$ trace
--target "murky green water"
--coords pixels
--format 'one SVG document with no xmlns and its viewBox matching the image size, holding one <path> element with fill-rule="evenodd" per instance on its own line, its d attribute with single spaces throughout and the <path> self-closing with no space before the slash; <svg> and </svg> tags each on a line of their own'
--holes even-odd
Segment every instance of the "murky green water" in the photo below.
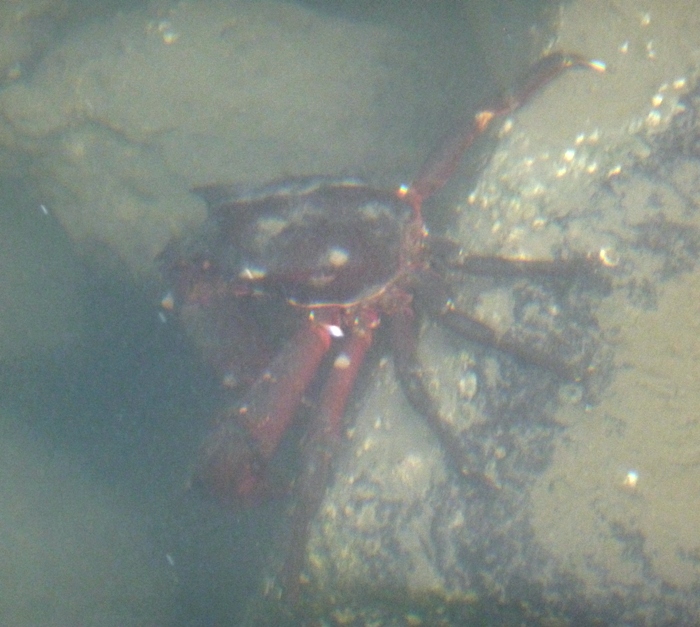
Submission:
<svg viewBox="0 0 700 627">
<path fill-rule="evenodd" d="M 284 528 L 285 499 L 244 511 L 231 511 L 187 489 L 193 459 L 222 399 L 220 383 L 188 333 L 158 307 L 165 290 L 153 260 L 170 238 L 194 227 L 205 213 L 189 187 L 212 182 L 260 183 L 291 174 L 353 174 L 391 188 L 409 179 L 451 119 L 503 84 L 540 52 L 553 12 L 525 3 L 393 3 L 179 3 L 142 7 L 23 0 L 0 8 L 0 278 L 0 623 L 10 626 L 137 625 L 203 626 L 274 622 L 257 601 Z M 446 408 L 481 436 L 471 459 L 501 487 L 500 498 L 466 504 L 426 426 L 403 401 L 389 362 L 378 359 L 350 410 L 358 422 L 318 518 L 309 550 L 307 624 L 412 624 L 431 613 L 482 624 L 568 622 L 579 602 L 597 616 L 631 617 L 609 603 L 605 581 L 623 598 L 652 608 L 638 624 L 675 618 L 688 624 L 697 609 L 688 592 L 697 585 L 699 540 L 692 514 L 697 466 L 695 405 L 697 257 L 697 151 L 682 142 L 683 132 L 627 143 L 629 116 L 664 126 L 631 105 L 660 94 L 668 104 L 694 76 L 655 74 L 672 66 L 668 39 L 693 48 L 683 37 L 684 2 L 671 3 L 665 14 L 638 15 L 629 1 L 612 12 L 617 22 L 604 48 L 613 69 L 601 77 L 564 77 L 557 97 L 536 100 L 503 143 L 472 199 L 475 168 L 461 174 L 433 209 L 463 243 L 488 252 L 542 256 L 604 249 L 612 257 L 613 293 L 593 306 L 614 361 L 596 394 L 581 396 L 490 353 L 460 345 L 428 326 L 420 344 Z M 484 295 L 460 293 L 461 302 L 507 320 L 513 297 L 510 287 L 485 285 Z M 479 424 L 498 408 L 516 408 L 541 386 L 543 407 L 525 407 L 529 423 Z M 467 396 L 487 390 L 494 380 L 507 401 L 485 408 Z M 585 47 L 601 29 L 579 32 L 564 20 L 565 44 Z M 652 112 L 666 122 L 673 110 L 652 99 Z M 570 159 L 552 136 L 559 134 L 576 150 Z"/>
</svg>

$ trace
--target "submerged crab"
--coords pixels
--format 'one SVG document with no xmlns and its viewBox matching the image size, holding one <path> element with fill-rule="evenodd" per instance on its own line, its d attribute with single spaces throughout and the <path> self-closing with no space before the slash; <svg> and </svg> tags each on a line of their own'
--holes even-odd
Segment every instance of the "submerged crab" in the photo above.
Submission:
<svg viewBox="0 0 700 627">
<path fill-rule="evenodd" d="M 258 373 L 242 400 L 227 409 L 217 429 L 204 442 L 194 481 L 228 500 L 257 498 L 269 485 L 270 464 L 309 391 L 318 380 L 321 386 L 303 447 L 302 474 L 297 480 L 290 555 L 286 562 L 283 584 L 292 591 L 296 588 L 309 523 L 319 505 L 331 475 L 332 459 L 343 438 L 345 407 L 365 357 L 381 325 L 390 334 L 396 371 L 409 402 L 425 417 L 459 473 L 465 473 L 459 452 L 425 383 L 417 356 L 418 312 L 432 315 L 463 337 L 504 351 L 520 359 L 576 379 L 581 374 L 555 357 L 502 335 L 454 306 L 444 271 L 456 268 L 466 273 L 508 276 L 571 275 L 590 263 L 584 258 L 554 261 L 527 261 L 467 254 L 451 241 L 428 235 L 421 213 L 422 202 L 442 187 L 455 170 L 464 152 L 496 117 L 515 111 L 536 91 L 570 67 L 601 69 L 600 65 L 575 55 L 556 53 L 544 57 L 532 68 L 513 95 L 496 100 L 442 142 L 410 185 L 395 191 L 380 191 L 354 180 L 303 178 L 272 184 L 245 195 L 235 194 L 233 188 L 212 186 L 196 190 L 209 204 L 209 217 L 199 232 L 169 245 L 161 258 L 167 276 L 175 282 L 177 302 L 188 314 L 210 307 L 217 308 L 215 333 L 227 340 L 209 348 L 223 371 L 259 340 L 249 311 L 264 302 L 266 308 L 284 308 L 295 328 L 281 350 Z M 320 372 L 324 363 L 330 364 L 329 372 Z"/>
</svg>

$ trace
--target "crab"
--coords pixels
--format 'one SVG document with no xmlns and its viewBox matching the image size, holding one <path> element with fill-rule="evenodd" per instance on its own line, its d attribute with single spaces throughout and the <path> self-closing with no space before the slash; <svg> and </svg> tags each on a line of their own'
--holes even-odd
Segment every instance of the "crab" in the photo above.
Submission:
<svg viewBox="0 0 700 627">
<path fill-rule="evenodd" d="M 511 259 L 467 253 L 456 242 L 428 234 L 422 215 L 423 201 L 437 192 L 454 173 L 465 151 L 495 120 L 523 106 L 539 89 L 570 68 L 602 69 L 602 65 L 574 54 L 550 53 L 534 65 L 511 95 L 496 99 L 441 142 L 410 185 L 387 191 L 376 189 L 357 180 L 311 177 L 284 180 L 244 193 L 227 186 L 210 186 L 194 190 L 208 203 L 209 217 L 199 231 L 169 244 L 160 259 L 166 277 L 175 284 L 175 296 L 163 302 L 170 309 L 175 303 L 185 315 L 216 307 L 217 331 L 227 342 L 210 348 L 222 370 L 242 360 L 252 381 L 240 400 L 225 409 L 217 425 L 202 445 L 192 482 L 229 501 L 251 502 L 263 497 L 270 488 L 270 467 L 284 437 L 314 389 L 318 390 L 303 445 L 300 476 L 296 479 L 289 554 L 281 572 L 281 586 L 293 593 L 298 586 L 308 528 L 332 476 L 333 460 L 344 439 L 346 406 L 366 357 L 378 333 L 389 332 L 395 369 L 406 397 L 432 429 L 458 474 L 468 475 L 436 401 L 431 395 L 417 355 L 420 316 L 430 315 L 467 340 L 481 343 L 574 380 L 583 375 L 552 355 L 502 334 L 455 306 L 445 269 L 473 274 L 505 276 L 571 276 L 595 261 L 586 256 L 550 261 Z M 266 364 L 249 364 L 246 356 L 261 355 L 253 312 L 260 307 L 280 312 L 292 335 Z M 247 376 L 228 373 L 226 381 L 232 385 Z"/>
</svg>

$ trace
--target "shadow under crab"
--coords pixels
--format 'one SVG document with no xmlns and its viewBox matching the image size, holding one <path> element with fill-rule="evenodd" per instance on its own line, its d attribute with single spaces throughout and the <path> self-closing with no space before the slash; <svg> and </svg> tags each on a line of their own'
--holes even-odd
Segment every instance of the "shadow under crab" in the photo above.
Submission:
<svg viewBox="0 0 700 627">
<path fill-rule="evenodd" d="M 284 308 L 283 326 L 291 325 L 291 337 L 257 375 L 241 401 L 224 410 L 220 424 L 204 442 L 193 482 L 229 501 L 254 501 L 273 488 L 269 471 L 285 434 L 306 402 L 313 406 L 301 450 L 301 473 L 294 483 L 294 502 L 290 520 L 289 550 L 282 561 L 277 582 L 286 599 L 297 599 L 310 524 L 324 495 L 346 429 L 345 410 L 364 360 L 379 331 L 387 327 L 395 372 L 407 399 L 429 426 L 458 477 L 470 493 L 486 496 L 473 502 L 480 507 L 499 505 L 483 505 L 499 486 L 488 469 L 480 467 L 478 428 L 469 427 L 469 437 L 463 437 L 436 399 L 418 354 L 419 317 L 425 313 L 464 339 L 511 356 L 513 372 L 498 378 L 515 388 L 518 367 L 535 368 L 549 372 L 549 389 L 553 380 L 582 381 L 589 374 L 593 350 L 585 333 L 572 343 L 572 325 L 565 328 L 549 325 L 536 311 L 538 307 L 555 307 L 556 295 L 569 295 L 572 281 L 597 275 L 598 261 L 584 256 L 547 261 L 517 260 L 470 254 L 450 241 L 427 234 L 421 213 L 423 200 L 438 191 L 454 171 L 465 149 L 498 117 L 516 110 L 544 85 L 570 67 L 599 67 L 575 55 L 553 54 L 541 59 L 515 91 L 481 110 L 438 146 L 412 184 L 395 192 L 377 190 L 359 182 L 320 177 L 288 180 L 242 194 L 227 187 L 209 187 L 197 191 L 208 201 L 210 216 L 199 232 L 168 247 L 161 258 L 167 274 L 175 281 L 177 301 L 191 312 L 212 310 L 229 322 L 214 325 L 232 331 L 215 350 L 220 367 L 230 365 L 261 339 L 254 320 L 251 325 L 249 307 Z M 493 276 L 518 281 L 522 318 L 530 336 L 524 339 L 510 332 L 501 333 L 455 306 L 450 284 L 460 275 Z M 533 286 L 541 282 L 556 286 L 534 298 Z"/>
</svg>

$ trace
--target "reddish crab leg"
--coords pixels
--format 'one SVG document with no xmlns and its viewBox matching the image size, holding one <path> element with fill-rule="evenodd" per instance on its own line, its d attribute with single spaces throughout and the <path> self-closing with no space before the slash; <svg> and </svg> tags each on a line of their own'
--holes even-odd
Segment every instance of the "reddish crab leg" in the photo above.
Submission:
<svg viewBox="0 0 700 627">
<path fill-rule="evenodd" d="M 250 399 L 240 411 L 243 424 L 251 437 L 256 442 L 259 452 L 265 459 L 269 459 L 278 447 L 280 440 L 290 424 L 300 404 L 304 393 L 317 371 L 321 360 L 331 346 L 332 335 L 328 325 L 320 324 L 310 319 L 296 334 L 288 344 L 288 348 L 279 355 L 256 383 L 251 391 Z"/>
<path fill-rule="evenodd" d="M 350 394 L 354 386 L 359 369 L 364 361 L 366 353 L 373 341 L 373 329 L 362 328 L 353 331 L 345 346 L 343 351 L 339 353 L 334 362 L 332 371 L 325 385 L 322 398 L 321 407 L 318 418 L 320 427 L 325 439 L 340 439 L 342 432 L 344 411 Z"/>
<path fill-rule="evenodd" d="M 430 155 L 408 189 L 402 188 L 399 195 L 405 197 L 414 207 L 418 213 L 423 200 L 429 197 L 442 187 L 454 173 L 464 153 L 479 135 L 483 133 L 495 118 L 512 113 L 525 104 L 534 93 L 568 69 L 577 67 L 593 69 L 599 71 L 604 70 L 604 64 L 573 54 L 553 53 L 544 57 L 532 67 L 520 84 L 510 94 L 502 97 L 479 111 L 472 117 L 458 126 L 457 130 L 447 134 Z"/>
<path fill-rule="evenodd" d="M 204 443 L 194 480 L 205 486 L 225 500 L 250 499 L 256 496 L 266 465 L 278 447 L 284 433 L 293 419 L 308 386 L 315 375 L 322 359 L 329 349 L 332 341 L 332 326 L 317 322 L 311 316 L 253 386 L 245 404 L 236 407 L 215 432 Z"/>
<path fill-rule="evenodd" d="M 334 361 L 333 368 L 323 390 L 320 409 L 310 430 L 309 440 L 305 444 L 304 458 L 305 462 L 300 481 L 298 497 L 294 505 L 291 530 L 290 551 L 283 566 L 280 583 L 286 598 L 294 600 L 298 595 L 299 577 L 306 549 L 309 524 L 319 507 L 332 473 L 332 460 L 342 439 L 343 429 L 343 418 L 348 397 L 354 387 L 358 372 L 374 337 L 372 328 L 359 328 L 354 329 L 343 348 Z"/>
</svg>

